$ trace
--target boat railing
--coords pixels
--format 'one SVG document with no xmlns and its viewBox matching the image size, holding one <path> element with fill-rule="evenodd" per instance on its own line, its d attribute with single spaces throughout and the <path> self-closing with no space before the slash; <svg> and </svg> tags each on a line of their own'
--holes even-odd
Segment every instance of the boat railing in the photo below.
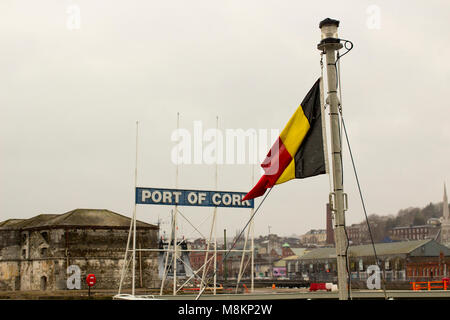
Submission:
<svg viewBox="0 0 450 320">
<path fill-rule="evenodd" d="M 447 290 L 449 286 L 449 280 L 448 278 L 440 281 L 427 281 L 411 282 L 413 291 L 427 290 L 429 291 L 439 289 L 443 290 Z"/>
</svg>

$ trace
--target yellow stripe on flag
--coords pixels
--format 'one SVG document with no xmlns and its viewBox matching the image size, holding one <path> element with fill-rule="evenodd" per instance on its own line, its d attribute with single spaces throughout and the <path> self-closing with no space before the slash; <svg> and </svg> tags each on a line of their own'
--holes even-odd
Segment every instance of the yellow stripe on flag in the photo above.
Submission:
<svg viewBox="0 0 450 320">
<path fill-rule="evenodd" d="M 303 111 L 302 106 L 300 105 L 287 124 L 280 135 L 282 142 L 293 159 L 306 134 L 310 128 L 309 122 Z"/>
<path fill-rule="evenodd" d="M 280 184 L 288 181 L 295 178 L 295 161 L 296 160 L 292 159 L 287 168 L 283 171 L 282 175 L 278 178 L 275 184 Z"/>
</svg>

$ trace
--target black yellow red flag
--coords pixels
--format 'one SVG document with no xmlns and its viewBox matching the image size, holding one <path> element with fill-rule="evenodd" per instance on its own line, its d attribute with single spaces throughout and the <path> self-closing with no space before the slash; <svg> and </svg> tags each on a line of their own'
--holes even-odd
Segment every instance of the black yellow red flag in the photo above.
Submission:
<svg viewBox="0 0 450 320">
<path fill-rule="evenodd" d="M 261 166 L 264 170 L 264 174 L 253 188 L 242 200 L 249 200 L 263 195 L 267 189 L 272 188 L 274 185 L 283 183 L 296 178 L 300 179 L 327 173 L 325 150 L 322 113 L 321 94 L 322 78 L 319 78 L 307 94 L 298 108 L 284 128 L 279 137 L 270 150 Z"/>
</svg>

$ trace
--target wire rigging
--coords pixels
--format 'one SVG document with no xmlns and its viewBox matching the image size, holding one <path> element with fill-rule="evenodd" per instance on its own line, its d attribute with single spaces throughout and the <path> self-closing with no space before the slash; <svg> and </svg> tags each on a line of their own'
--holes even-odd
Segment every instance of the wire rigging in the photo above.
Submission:
<svg viewBox="0 0 450 320">
<path fill-rule="evenodd" d="M 256 214 L 270 193 L 272 191 L 273 187 L 269 189 L 269 190 L 264 197 L 253 214 L 252 214 L 244 227 L 236 238 L 231 247 L 226 253 L 222 259 L 225 260 L 228 256 L 232 249 L 233 250 L 236 245 L 236 244 Z M 206 288 L 212 277 L 214 277 L 217 272 L 217 269 L 213 274 L 212 276 L 208 277 L 209 278 L 205 281 L 206 283 L 202 291 L 200 291 L 195 300 L 198 300 L 203 293 Z"/>
<path fill-rule="evenodd" d="M 371 242 L 374 254 L 374 256 L 377 266 L 381 269 L 379 260 L 377 254 L 372 231 L 370 225 L 363 195 L 353 156 L 342 112 L 342 98 L 340 72 L 341 71 L 340 64 L 340 59 L 346 54 L 353 49 L 353 44 L 350 40 L 340 39 L 344 42 L 344 46 L 347 51 L 340 55 L 338 51 L 337 58 L 335 65 L 337 77 L 337 85 L 336 89 L 340 88 L 339 89 L 340 100 L 339 103 L 339 113 L 341 121 L 340 120 L 339 133 L 341 137 L 341 127 L 343 128 L 348 148 L 357 185 L 360 197 Z M 386 286 L 384 277 L 382 277 L 383 289 L 385 299 L 387 299 Z M 345 227 L 344 228 L 347 239 L 347 246 L 346 250 L 348 251 L 349 245 L 349 241 L 347 231 Z M 351 279 L 350 274 L 348 268 L 348 260 L 347 263 L 347 270 L 349 277 L 349 293 L 350 291 Z M 341 146 L 342 151 L 342 141 L 340 138 Z M 342 156 L 341 158 L 341 164 L 342 162 Z M 343 172 L 343 165 L 342 170 Z M 342 178 L 343 180 L 343 173 Z"/>
<path fill-rule="evenodd" d="M 344 121 L 342 115 L 341 116 L 344 132 L 346 139 L 353 168 L 361 201 L 369 234 L 371 241 L 377 266 L 381 269 L 379 260 L 377 254 L 373 236 L 368 217 L 364 199 L 359 180 L 353 156 L 351 149 L 349 140 Z M 383 284 L 383 290 L 386 300 L 387 298 L 385 280 L 383 276 L 382 280 Z"/>
<path fill-rule="evenodd" d="M 369 234 L 371 241 L 377 266 L 381 269 L 375 246 L 373 235 L 370 225 L 363 195 L 352 152 L 342 112 L 342 95 L 341 90 L 340 67 L 340 59 L 353 49 L 353 44 L 350 40 L 340 39 L 340 40 L 344 41 L 344 47 L 347 51 L 341 55 L 337 52 L 337 58 L 334 64 L 336 73 L 336 89 L 339 93 L 340 97 L 339 108 L 340 123 L 339 127 L 340 145 L 342 152 L 342 146 L 341 131 L 343 128 L 347 144 L 358 189 L 367 225 Z M 240 233 L 235 239 L 232 246 L 226 253 L 223 258 L 225 260 L 234 248 L 244 232 L 270 193 L 273 188 L 270 188 Z M 347 230 L 344 225 L 345 235 L 347 239 L 346 250 L 346 266 L 348 277 L 348 283 L 349 297 L 351 290 L 351 280 L 348 257 L 349 241 Z M 197 301 L 203 293 L 211 279 L 211 275 L 206 281 L 206 285 L 196 298 Z M 383 291 L 386 300 L 388 298 L 386 291 L 385 280 L 383 276 Z M 341 166 L 343 172 L 343 161 L 341 156 Z M 323 66 L 322 55 L 321 56 L 321 67 Z M 216 270 L 212 276 L 213 278 L 217 272 Z M 342 184 L 343 182 L 343 174 L 342 176 Z"/>
</svg>

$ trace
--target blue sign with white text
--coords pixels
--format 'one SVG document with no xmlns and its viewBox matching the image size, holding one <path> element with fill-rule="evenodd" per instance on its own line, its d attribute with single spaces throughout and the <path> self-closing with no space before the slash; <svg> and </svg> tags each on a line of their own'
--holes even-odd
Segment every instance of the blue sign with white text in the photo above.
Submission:
<svg viewBox="0 0 450 320">
<path fill-rule="evenodd" d="M 152 204 L 167 205 L 190 206 L 220 207 L 239 208 L 254 208 L 254 200 L 241 201 L 247 193 L 243 192 L 209 191 L 191 190 L 168 189 L 154 188 L 136 188 L 136 204 Z"/>
</svg>

